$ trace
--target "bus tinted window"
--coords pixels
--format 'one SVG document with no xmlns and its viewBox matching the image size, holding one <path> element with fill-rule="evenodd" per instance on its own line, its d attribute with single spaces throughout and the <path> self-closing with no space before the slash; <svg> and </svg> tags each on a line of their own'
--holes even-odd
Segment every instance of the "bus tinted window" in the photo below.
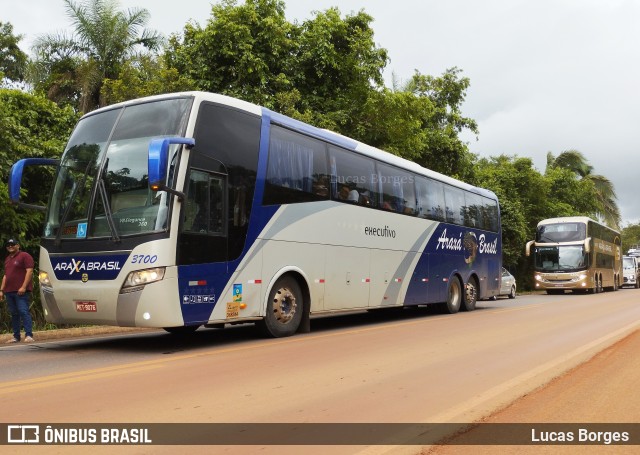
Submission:
<svg viewBox="0 0 640 455">
<path fill-rule="evenodd" d="M 487 198 L 483 197 L 483 207 L 484 223 L 485 229 L 495 232 L 497 232 L 499 228 L 499 212 L 498 208 L 497 201 Z"/>
<path fill-rule="evenodd" d="M 442 183 L 434 180 L 420 177 L 417 176 L 416 183 L 419 217 L 426 218 L 438 221 L 444 221 L 444 210 L 445 206 L 444 199 L 444 189 Z"/>
<path fill-rule="evenodd" d="M 184 230 L 204 234 L 223 234 L 224 224 L 224 191 L 222 178 L 210 175 L 209 173 L 197 170 L 192 170 L 189 176 L 188 190 L 186 203 L 184 209 Z"/>
<path fill-rule="evenodd" d="M 485 229 L 485 225 L 483 215 L 482 197 L 474 193 L 466 193 L 465 196 L 464 223 L 466 226 L 479 228 L 481 229 Z"/>
<path fill-rule="evenodd" d="M 454 224 L 463 225 L 464 221 L 465 201 L 463 189 L 456 188 L 445 184 L 446 219 L 446 221 Z"/>
<path fill-rule="evenodd" d="M 378 172 L 377 177 L 380 183 L 379 187 L 381 204 L 380 209 L 411 215 L 415 215 L 416 211 L 416 200 L 414 186 L 415 177 L 411 174 L 393 167 L 380 164 L 378 164 Z"/>
<path fill-rule="evenodd" d="M 332 180 L 331 186 L 332 198 L 339 201 L 353 203 L 366 206 L 377 207 L 377 187 L 374 181 L 375 174 L 374 161 L 356 154 L 347 152 L 341 149 L 334 147 L 329 148 L 332 175 L 336 177 Z"/>
<path fill-rule="evenodd" d="M 329 193 L 329 178 L 327 172 L 327 166 L 326 151 L 324 143 L 295 132 L 274 125 L 271 130 L 267 176 L 264 198 L 264 204 L 283 204 L 328 199 Z"/>
</svg>

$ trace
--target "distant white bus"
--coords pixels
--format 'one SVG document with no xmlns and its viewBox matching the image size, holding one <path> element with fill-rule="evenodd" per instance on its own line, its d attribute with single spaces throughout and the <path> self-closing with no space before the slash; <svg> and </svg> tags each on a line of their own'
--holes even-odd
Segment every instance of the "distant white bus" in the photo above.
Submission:
<svg viewBox="0 0 640 455">
<path fill-rule="evenodd" d="M 550 294 L 563 293 L 566 289 L 576 292 L 583 291 L 595 293 L 605 290 L 617 290 L 622 285 L 622 258 L 620 233 L 587 217 L 564 217 L 543 220 L 538 223 L 535 240 L 526 244 L 526 256 L 533 255 L 534 263 L 534 280 L 536 289 L 543 290 Z"/>
<path fill-rule="evenodd" d="M 499 205 L 495 194 L 423 168 L 414 163 L 337 134 L 302 123 L 253 104 L 211 93 L 191 92 L 150 97 L 106 107 L 85 115 L 78 123 L 60 160 L 47 209 L 39 263 L 42 300 L 47 320 L 53 323 L 161 327 L 173 333 L 254 321 L 273 337 L 309 330 L 311 315 L 355 310 L 439 303 L 448 313 L 475 309 L 476 301 L 499 294 L 502 249 Z M 22 159 L 11 168 L 10 197 L 18 204 L 23 171 L 29 165 L 53 163 L 44 159 Z"/>
</svg>

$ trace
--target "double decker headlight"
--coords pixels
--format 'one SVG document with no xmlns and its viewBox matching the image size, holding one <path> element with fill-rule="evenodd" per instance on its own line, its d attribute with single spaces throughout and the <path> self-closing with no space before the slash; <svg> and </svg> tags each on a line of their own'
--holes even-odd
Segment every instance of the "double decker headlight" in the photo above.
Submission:
<svg viewBox="0 0 640 455">
<path fill-rule="evenodd" d="M 120 294 L 138 291 L 143 289 L 145 285 L 162 280 L 164 277 L 165 271 L 165 267 L 158 267 L 156 268 L 152 268 L 130 272 L 125 280 L 120 292 Z"/>
</svg>

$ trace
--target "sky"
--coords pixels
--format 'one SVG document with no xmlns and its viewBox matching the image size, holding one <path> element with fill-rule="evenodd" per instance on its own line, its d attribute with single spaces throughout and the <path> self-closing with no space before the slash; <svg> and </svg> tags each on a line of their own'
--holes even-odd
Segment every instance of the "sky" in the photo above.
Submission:
<svg viewBox="0 0 640 455">
<path fill-rule="evenodd" d="M 410 78 L 415 71 L 439 77 L 447 68 L 458 67 L 470 81 L 462 114 L 477 121 L 480 134 L 463 133 L 461 137 L 469 146 L 470 151 L 482 157 L 505 155 L 531 158 L 537 171 L 544 172 L 548 151 L 556 156 L 564 150 L 579 150 L 594 168 L 593 172 L 609 178 L 615 187 L 624 225 L 640 222 L 640 207 L 636 183 L 640 183 L 640 157 L 636 124 L 640 119 L 640 2 L 632 0 L 360 0 L 285 0 L 287 19 L 300 22 L 313 17 L 313 12 L 338 7 L 343 16 L 363 10 L 373 17 L 374 40 L 378 46 L 387 49 L 390 59 L 384 74 L 389 87 L 393 74 L 401 80 Z M 69 23 L 63 0 L 0 0 L 0 22 L 11 22 L 15 34 L 24 35 L 20 46 L 27 54 L 35 36 L 69 29 Z M 166 34 L 180 33 L 189 20 L 205 26 L 215 0 L 118 0 L 122 8 L 144 7 L 151 14 L 147 27 Z"/>
</svg>

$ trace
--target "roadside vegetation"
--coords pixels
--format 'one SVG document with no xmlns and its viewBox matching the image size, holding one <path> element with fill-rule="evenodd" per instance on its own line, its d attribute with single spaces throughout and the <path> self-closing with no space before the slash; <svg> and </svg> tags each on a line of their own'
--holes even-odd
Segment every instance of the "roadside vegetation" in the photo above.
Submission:
<svg viewBox="0 0 640 455">
<path fill-rule="evenodd" d="M 284 0 L 224 0 L 213 5 L 210 17 L 200 24 L 188 23 L 169 38 L 147 27 L 149 12 L 140 8 L 123 10 L 116 0 L 63 1 L 72 33 L 53 33 L 38 37 L 32 49 L 22 49 L 10 23 L 0 23 L 0 223 L 0 239 L 19 235 L 25 249 L 37 259 L 43 213 L 20 210 L 8 203 L 7 178 L 11 164 L 22 157 L 59 157 L 72 128 L 81 115 L 102 106 L 142 96 L 184 90 L 202 90 L 225 94 L 264 106 L 303 121 L 341 133 L 413 161 L 428 168 L 494 191 L 500 199 L 503 228 L 503 261 L 524 291 L 530 284 L 530 265 L 523 253 L 525 243 L 533 238 L 537 221 L 553 216 L 587 215 L 620 229 L 620 216 L 612 183 L 604 176 L 598 175 L 578 150 L 549 152 L 545 170 L 536 170 L 530 158 L 519 156 L 517 150 L 499 151 L 499 155 L 488 158 L 476 157 L 459 137 L 464 130 L 479 136 L 478 124 L 461 111 L 470 82 L 459 68 L 449 68 L 441 75 L 403 74 L 404 82 L 395 79 L 392 87 L 385 86 L 383 72 L 389 63 L 388 52 L 374 42 L 373 18 L 364 11 L 344 16 L 337 7 L 318 12 L 301 23 L 286 20 Z M 45 206 L 51 177 L 44 172 L 30 176 L 29 200 Z M 640 224 L 622 227 L 624 248 L 640 242 Z M 39 295 L 34 291 L 34 322 L 39 329 L 45 326 Z M 4 304 L 0 308 L 0 331 L 7 331 L 11 324 Z"/>
</svg>

